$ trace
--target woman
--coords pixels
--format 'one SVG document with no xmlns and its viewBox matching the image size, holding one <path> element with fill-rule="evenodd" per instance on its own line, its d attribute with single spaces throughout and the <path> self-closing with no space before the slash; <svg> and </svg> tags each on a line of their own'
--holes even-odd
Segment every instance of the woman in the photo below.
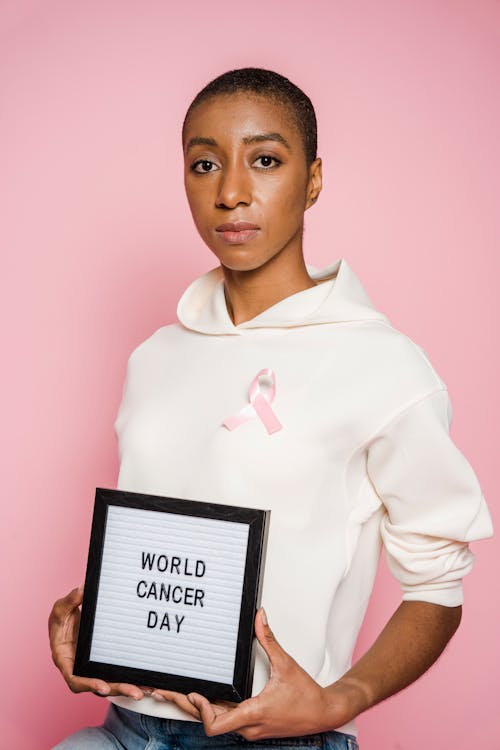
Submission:
<svg viewBox="0 0 500 750">
<path fill-rule="evenodd" d="M 53 658 L 72 689 L 108 695 L 112 702 L 104 727 L 82 730 L 57 748 L 157 747 L 228 746 L 249 740 L 262 745 L 356 748 L 354 717 L 414 681 L 436 660 L 460 622 L 462 598 L 461 579 L 473 567 L 468 542 L 491 534 L 490 519 L 475 473 L 449 438 L 449 404 L 446 388 L 420 348 L 393 327 L 373 305 L 345 260 L 336 261 L 323 271 L 310 271 L 304 261 L 302 245 L 304 214 L 317 200 L 321 190 L 321 162 L 316 153 L 316 122 L 312 104 L 303 92 L 279 74 L 257 68 L 226 72 L 202 90 L 190 106 L 183 127 L 186 191 L 196 228 L 221 265 L 191 284 L 178 303 L 178 323 L 161 328 L 132 354 L 117 424 L 121 459 L 118 487 L 128 490 L 272 509 L 272 516 L 262 600 L 280 643 L 270 630 L 264 610 L 257 612 L 255 629 L 259 644 L 252 698 L 238 706 L 209 702 L 203 697 L 73 677 L 72 668 L 82 590 L 76 590 L 55 604 L 49 620 Z M 370 594 L 382 542 L 392 571 L 401 582 L 404 599 L 370 650 L 351 668 L 351 654 Z M 248 388 L 268 400 L 267 418 L 248 404 Z"/>
</svg>

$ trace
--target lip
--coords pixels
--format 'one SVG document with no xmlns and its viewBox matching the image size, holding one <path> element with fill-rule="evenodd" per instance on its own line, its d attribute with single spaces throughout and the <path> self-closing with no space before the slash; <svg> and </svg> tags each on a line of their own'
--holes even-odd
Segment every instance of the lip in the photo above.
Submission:
<svg viewBox="0 0 500 750">
<path fill-rule="evenodd" d="M 215 230 L 219 237 L 229 244 L 242 244 L 254 238 L 260 230 L 259 226 L 248 222 L 238 221 L 219 225 Z"/>
<path fill-rule="evenodd" d="M 242 221 L 233 222 L 222 224 L 216 227 L 215 231 L 220 232 L 237 232 L 249 230 L 257 230 L 261 228 L 257 225 L 252 223 Z"/>
</svg>

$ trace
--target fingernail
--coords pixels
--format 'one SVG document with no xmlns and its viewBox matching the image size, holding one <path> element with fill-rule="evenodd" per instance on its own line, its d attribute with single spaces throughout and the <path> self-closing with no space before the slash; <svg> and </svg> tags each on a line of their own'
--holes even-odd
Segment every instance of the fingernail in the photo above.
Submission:
<svg viewBox="0 0 500 750">
<path fill-rule="evenodd" d="M 104 687 L 106 688 L 99 688 L 97 691 L 98 694 L 102 696 L 106 696 L 109 695 L 110 690 L 109 687 Z"/>
<path fill-rule="evenodd" d="M 261 617 L 263 624 L 267 626 L 268 624 L 267 614 L 266 613 L 264 608 L 262 606 L 261 611 Z"/>
<path fill-rule="evenodd" d="M 161 694 L 154 692 L 152 692 L 151 696 L 157 701 L 162 702 L 166 702 L 166 700 Z"/>
</svg>

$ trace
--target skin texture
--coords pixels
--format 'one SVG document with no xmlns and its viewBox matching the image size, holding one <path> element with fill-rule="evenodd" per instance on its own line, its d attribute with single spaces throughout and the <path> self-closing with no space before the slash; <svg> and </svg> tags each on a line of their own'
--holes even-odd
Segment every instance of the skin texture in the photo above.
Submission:
<svg viewBox="0 0 500 750">
<path fill-rule="evenodd" d="M 216 97 L 197 106 L 186 124 L 184 143 L 186 193 L 196 226 L 201 236 L 220 263 L 223 270 L 228 311 L 235 325 L 250 319 L 283 298 L 314 285 L 306 270 L 302 249 L 304 213 L 317 199 L 322 188 L 320 158 L 308 166 L 301 137 L 286 106 L 259 96 L 243 94 Z M 270 661 L 270 679 L 261 694 L 237 705 L 224 702 L 211 703 L 199 694 L 183 694 L 123 684 L 108 684 L 102 680 L 74 677 L 73 670 L 82 596 L 81 587 L 56 602 L 49 617 L 49 631 L 53 660 L 73 692 L 92 691 L 102 695 L 124 694 L 137 699 L 150 692 L 155 699 L 173 701 L 196 720 L 202 720 L 209 736 L 236 731 L 248 740 L 308 734 L 338 728 L 360 713 L 412 683 L 435 662 L 460 623 L 461 607 L 449 608 L 424 602 L 402 602 L 372 647 L 343 677 L 328 687 L 319 686 L 278 643 L 269 626 L 263 610 L 258 610 L 254 630 Z M 228 242 L 216 228 L 226 222 L 247 221 L 260 227 L 250 238 Z"/>
<path fill-rule="evenodd" d="M 240 94 L 231 96 L 218 96 L 198 106 L 190 116 L 184 131 L 185 188 L 193 219 L 200 235 L 221 264 L 224 273 L 226 297 L 229 311 L 236 325 L 253 317 L 285 297 L 314 285 L 306 270 L 302 249 L 304 213 L 318 199 L 322 184 L 320 158 L 307 166 L 302 138 L 286 106 L 258 96 Z M 257 236 L 246 242 L 228 244 L 215 229 L 224 222 L 246 221 L 260 226 Z M 267 134 L 279 135 L 285 142 L 263 138 Z"/>
<path fill-rule="evenodd" d="M 246 740 L 257 740 L 274 737 L 298 736 L 334 729 L 341 726 L 372 706 L 409 685 L 425 672 L 440 655 L 459 624 L 461 615 L 461 607 L 448 608 L 424 602 L 402 602 L 370 650 L 338 681 L 325 688 L 319 686 L 278 643 L 268 624 L 263 610 L 259 610 L 255 623 L 255 632 L 270 661 L 271 672 L 269 681 L 260 694 L 237 705 L 224 702 L 210 702 L 203 696 L 193 693 L 186 696 L 170 691 L 155 690 L 152 695 L 159 700 L 171 700 L 186 710 L 186 697 L 193 706 L 189 712 L 195 719 L 199 715 L 204 724 L 207 735 L 212 736 L 228 732 L 239 732 Z"/>
</svg>

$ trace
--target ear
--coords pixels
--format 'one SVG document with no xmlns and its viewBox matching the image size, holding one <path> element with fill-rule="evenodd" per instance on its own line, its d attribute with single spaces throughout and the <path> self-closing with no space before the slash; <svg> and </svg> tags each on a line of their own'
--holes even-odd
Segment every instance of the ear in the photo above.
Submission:
<svg viewBox="0 0 500 750">
<path fill-rule="evenodd" d="M 316 202 L 321 191 L 322 187 L 322 161 L 319 157 L 313 161 L 309 168 L 309 175 L 306 198 L 306 210 Z"/>
</svg>

